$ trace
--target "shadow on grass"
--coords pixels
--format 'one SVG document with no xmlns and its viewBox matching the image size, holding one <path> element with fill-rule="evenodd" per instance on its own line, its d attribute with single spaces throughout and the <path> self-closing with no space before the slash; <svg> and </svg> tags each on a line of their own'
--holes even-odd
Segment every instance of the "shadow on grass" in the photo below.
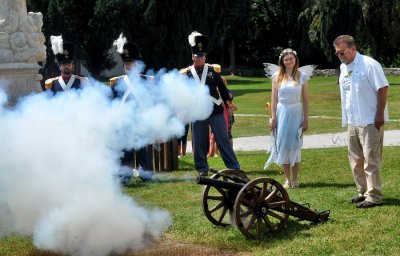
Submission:
<svg viewBox="0 0 400 256">
<path fill-rule="evenodd" d="M 242 96 L 247 94 L 260 93 L 264 93 L 269 92 L 272 90 L 267 88 L 263 89 L 253 89 L 249 88 L 251 89 L 234 89 L 233 92 L 235 97 L 240 96 Z"/>
<path fill-rule="evenodd" d="M 283 174 L 282 170 L 276 169 L 270 169 L 268 170 L 253 170 L 251 171 L 245 170 L 243 171 L 247 174 L 246 175 L 256 176 L 265 177 L 277 177 L 275 176 Z"/>
<path fill-rule="evenodd" d="M 318 182 L 316 183 L 301 183 L 301 188 L 320 188 L 327 187 L 344 188 L 355 187 L 354 183 L 328 183 Z"/>
<path fill-rule="evenodd" d="M 307 221 L 298 219 L 294 217 L 289 217 L 289 219 L 284 228 L 279 232 L 275 234 L 269 233 L 265 233 L 259 238 L 253 242 L 255 245 L 259 245 L 261 243 L 259 242 L 264 243 L 269 245 L 274 244 L 272 243 L 276 241 L 280 241 L 289 240 L 287 241 L 293 240 L 298 237 L 301 232 L 302 237 L 307 236 L 311 236 L 306 234 L 303 231 L 309 230 L 318 225 L 321 225 L 321 223 L 314 223 Z"/>
<path fill-rule="evenodd" d="M 160 177 L 162 176 L 157 177 L 153 177 L 153 180 L 149 181 L 143 181 L 139 178 L 133 178 L 131 181 L 124 185 L 124 187 L 128 188 L 133 187 L 137 188 L 140 187 L 145 187 L 151 185 L 157 184 L 172 183 L 191 182 L 195 184 L 196 184 L 196 179 L 197 175 L 187 175 L 189 176 L 185 177 L 178 178 L 170 176 L 166 177 Z"/>
<path fill-rule="evenodd" d="M 242 80 L 240 79 L 228 79 L 228 86 L 231 85 L 240 85 L 247 84 L 245 85 L 256 84 L 262 84 L 263 82 L 264 81 L 257 79 L 259 80 L 251 79 Z M 268 80 L 266 79 L 266 81 L 270 81 Z"/>
<path fill-rule="evenodd" d="M 295 217 L 289 216 L 289 218 L 282 230 L 276 233 L 272 233 L 268 230 L 266 225 L 261 225 L 261 232 L 260 237 L 254 239 L 248 238 L 243 235 L 238 228 L 233 225 L 229 225 L 225 227 L 215 226 L 214 227 L 216 231 L 222 230 L 228 232 L 234 232 L 240 235 L 234 235 L 228 237 L 233 242 L 242 243 L 245 238 L 247 245 L 252 246 L 261 246 L 267 248 L 279 241 L 290 241 L 296 239 L 299 235 L 303 236 L 309 236 L 305 231 L 312 229 L 318 225 L 322 225 L 303 220 L 301 220 Z M 255 230 L 252 230 L 252 234 L 256 234 Z"/>
<path fill-rule="evenodd" d="M 400 199 L 396 198 L 384 198 L 383 201 L 384 205 L 383 203 L 383 206 L 387 205 L 385 206 L 400 206 Z"/>
</svg>

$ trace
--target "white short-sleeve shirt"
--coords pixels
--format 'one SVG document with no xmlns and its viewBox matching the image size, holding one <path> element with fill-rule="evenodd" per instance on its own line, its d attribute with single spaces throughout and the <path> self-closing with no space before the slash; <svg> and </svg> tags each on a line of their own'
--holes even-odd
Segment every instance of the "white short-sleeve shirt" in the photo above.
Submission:
<svg viewBox="0 0 400 256">
<path fill-rule="evenodd" d="M 385 76 L 381 65 L 375 60 L 370 57 L 362 55 L 357 52 L 354 61 L 348 65 L 343 63 L 341 64 L 339 81 L 341 94 L 342 120 L 342 126 L 344 127 L 348 125 L 361 126 L 370 124 L 374 124 L 377 108 L 378 90 L 389 85 L 388 81 Z M 386 123 L 389 119 L 388 110 L 386 105 L 384 115 Z"/>
</svg>

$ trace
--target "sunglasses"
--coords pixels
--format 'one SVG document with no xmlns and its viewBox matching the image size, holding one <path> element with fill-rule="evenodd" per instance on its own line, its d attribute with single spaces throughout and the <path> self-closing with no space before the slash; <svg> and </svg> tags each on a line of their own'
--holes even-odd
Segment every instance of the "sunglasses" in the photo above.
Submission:
<svg viewBox="0 0 400 256">
<path fill-rule="evenodd" d="M 341 52 L 335 52 L 335 55 L 338 56 L 344 56 L 346 53 L 350 48 L 346 49 L 345 51 Z"/>
</svg>

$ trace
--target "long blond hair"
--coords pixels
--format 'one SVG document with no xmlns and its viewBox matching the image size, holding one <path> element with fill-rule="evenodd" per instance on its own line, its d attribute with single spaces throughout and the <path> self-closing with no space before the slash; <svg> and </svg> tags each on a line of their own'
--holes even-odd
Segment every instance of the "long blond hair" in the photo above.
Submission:
<svg viewBox="0 0 400 256">
<path fill-rule="evenodd" d="M 289 48 L 286 48 L 280 53 L 279 58 L 279 69 L 277 77 L 277 82 L 278 88 L 282 82 L 286 80 L 288 80 L 288 75 L 286 71 L 286 68 L 283 61 L 284 56 L 290 54 L 294 55 L 296 61 L 293 70 L 292 74 L 291 74 L 296 85 L 300 84 L 300 71 L 298 70 L 299 66 L 299 59 L 297 55 L 296 51 L 293 50 Z"/>
</svg>

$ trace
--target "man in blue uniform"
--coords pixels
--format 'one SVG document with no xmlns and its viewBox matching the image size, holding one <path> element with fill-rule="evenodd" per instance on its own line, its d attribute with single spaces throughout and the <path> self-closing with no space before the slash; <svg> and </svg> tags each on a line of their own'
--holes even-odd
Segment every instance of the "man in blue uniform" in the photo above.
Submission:
<svg viewBox="0 0 400 256">
<path fill-rule="evenodd" d="M 189 41 L 192 51 L 192 57 L 193 65 L 181 70 L 180 72 L 198 81 L 209 88 L 211 99 L 214 104 L 213 111 L 207 119 L 197 121 L 192 124 L 192 135 L 193 151 L 196 170 L 198 171 L 200 176 L 204 176 L 208 175 L 209 166 L 207 162 L 208 126 L 210 126 L 215 138 L 223 160 L 227 168 L 232 169 L 241 169 L 238 162 L 229 139 L 227 130 L 223 114 L 223 108 L 222 104 L 225 104 L 227 108 L 231 108 L 229 93 L 220 75 L 214 69 L 211 65 L 205 64 L 208 41 L 207 37 L 197 32 L 194 32 L 189 35 Z"/>
<path fill-rule="evenodd" d="M 117 50 L 120 55 L 122 59 L 125 72 L 125 75 L 114 77 L 110 79 L 110 86 L 112 86 L 114 97 L 123 97 L 118 92 L 115 87 L 119 83 L 126 83 L 131 86 L 135 86 L 129 81 L 128 74 L 135 66 L 137 61 L 141 60 L 141 55 L 138 47 L 135 43 L 127 41 L 127 39 L 121 34 L 119 38 L 113 44 L 117 46 Z M 124 152 L 124 155 L 121 159 L 121 165 L 131 168 L 131 167 L 135 166 L 134 162 L 135 157 L 138 165 L 137 167 L 138 175 L 142 180 L 147 181 L 152 179 L 153 172 L 152 155 L 152 151 L 149 146 L 145 146 L 135 151 L 132 150 Z M 150 76 L 142 75 L 140 76 L 144 79 L 152 78 Z"/>
<path fill-rule="evenodd" d="M 72 89 L 77 89 L 81 88 L 83 84 L 87 79 L 73 74 L 74 70 L 73 59 L 73 44 L 68 42 L 64 42 L 61 36 L 51 36 L 51 40 L 52 48 L 54 54 L 62 76 L 48 79 L 45 82 L 45 89 L 50 90 L 54 93 L 60 92 Z"/>
</svg>

